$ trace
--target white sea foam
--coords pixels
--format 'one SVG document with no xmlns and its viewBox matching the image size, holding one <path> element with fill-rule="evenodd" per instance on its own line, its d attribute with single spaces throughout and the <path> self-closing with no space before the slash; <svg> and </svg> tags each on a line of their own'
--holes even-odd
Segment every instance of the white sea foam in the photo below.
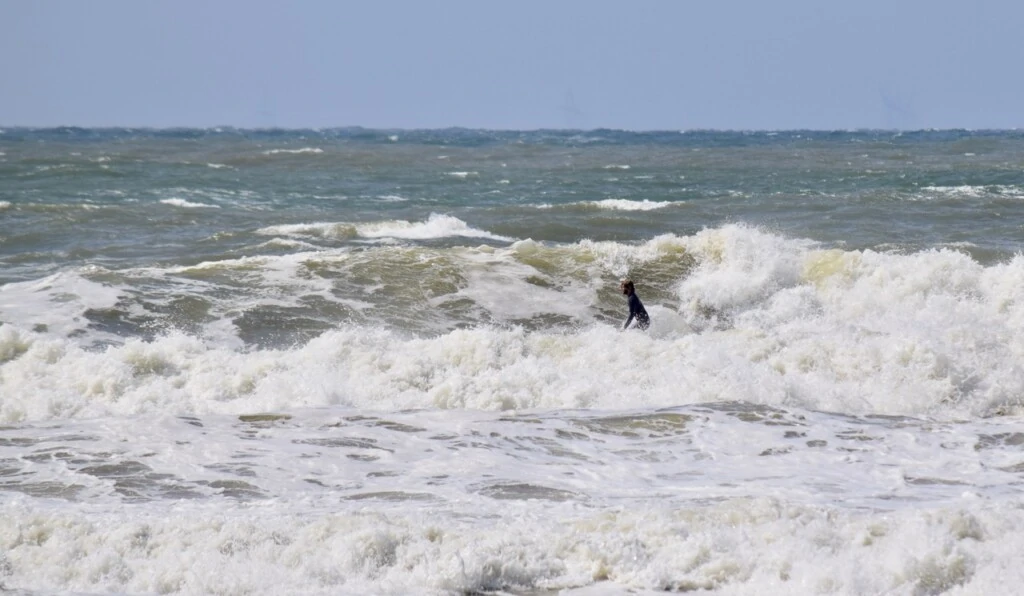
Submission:
<svg viewBox="0 0 1024 596">
<path fill-rule="evenodd" d="M 259 229 L 255 232 L 262 235 L 272 235 L 294 236 L 310 238 L 322 238 L 336 240 L 351 239 L 358 235 L 357 225 L 347 223 L 335 223 L 319 222 L 317 223 L 275 225 Z"/>
<path fill-rule="evenodd" d="M 221 208 L 217 205 L 214 205 L 191 202 L 181 198 L 174 197 L 161 200 L 160 203 L 177 207 L 186 208 Z"/>
<path fill-rule="evenodd" d="M 113 307 L 120 295 L 120 290 L 89 280 L 83 275 L 102 270 L 97 267 L 89 267 L 78 271 L 70 271 L 54 274 L 40 279 L 23 282 L 13 282 L 0 285 L 0 321 L 15 323 L 22 329 L 46 329 L 50 333 L 63 336 L 79 333 L 85 325 L 81 319 L 81 314 L 89 309 L 97 310 Z"/>
<path fill-rule="evenodd" d="M 283 352 L 235 354 L 234 348 L 204 347 L 190 356 L 229 371 L 248 360 L 277 362 L 275 375 L 286 385 L 323 357 L 332 342 L 358 346 L 371 360 L 349 371 L 366 386 L 323 377 L 325 385 L 344 388 L 345 404 L 375 409 L 375 388 L 391 395 L 395 407 L 465 407 L 477 409 L 660 406 L 722 399 L 847 412 L 949 417 L 1014 412 L 1020 407 L 1024 326 L 1024 258 L 984 267 L 958 251 L 938 250 L 905 255 L 820 249 L 810 242 L 789 239 L 741 226 L 729 226 L 686 237 L 667 235 L 637 245 L 586 241 L 562 247 L 522 240 L 507 247 L 445 250 L 443 261 L 462 285 L 433 299 L 438 312 L 463 300 L 498 325 L 414 340 L 401 333 L 371 332 L 359 327 L 329 332 L 316 347 Z M 33 345 L 53 337 L 69 358 L 43 366 L 38 375 L 17 373 L 22 357 L 4 364 L 4 379 L 24 378 L 17 390 L 0 393 L 27 395 L 42 408 L 31 418 L 89 410 L 88 402 L 48 407 L 48 394 L 77 394 L 79 374 L 104 368 L 96 363 L 80 364 L 78 339 L 62 339 L 86 329 L 85 311 L 112 308 L 122 291 L 71 275 L 6 285 L 0 293 L 0 319 L 17 327 L 20 339 Z M 262 233 L 301 241 L 295 254 L 223 260 L 150 274 L 205 279 L 219 271 L 259 290 L 212 310 L 223 314 L 250 308 L 253 299 L 294 309 L 305 295 L 340 301 L 329 278 L 309 275 L 309 261 L 344 275 L 350 256 L 316 251 L 302 238 L 371 235 L 437 238 L 463 229 L 464 221 L 435 217 L 440 233 L 423 222 L 380 222 L 367 229 L 351 224 L 315 224 L 266 228 Z M 597 323 L 609 306 L 597 298 L 604 279 L 635 275 L 658 263 L 694 261 L 665 286 L 674 296 L 652 301 L 641 276 L 636 280 L 656 323 L 649 334 L 619 337 Z M 161 381 L 169 381 L 161 411 L 207 411 L 221 393 L 193 377 L 194 364 L 183 364 Z M 544 318 L 577 322 L 577 332 L 513 332 L 499 325 Z M 336 403 L 334 397 L 280 392 L 265 408 Z M 128 406 L 156 389 L 145 376 L 122 387 L 113 402 Z M 519 356 L 484 370 L 451 365 L 450 357 L 462 362 L 488 361 L 492 350 Z M 644 390 L 607 400 L 603 386 L 634 386 L 642 362 Z M 368 252 L 366 260 L 386 262 L 386 253 Z M 65 379 L 66 385 L 35 385 L 38 380 Z M 369 365 L 376 359 L 395 363 L 382 370 Z M 324 362 L 324 372 L 341 370 L 336 362 Z M 140 404 L 114 414 L 150 410 Z M 127 373 L 115 365 L 111 379 Z M 439 254 L 423 253 L 424 260 L 435 261 Z M 541 347 L 557 347 L 552 356 Z M 350 302 L 344 308 L 366 308 Z"/>
<path fill-rule="evenodd" d="M 927 186 L 921 188 L 927 198 L 934 198 L 934 196 L 975 198 L 988 197 L 996 197 L 1020 199 L 1024 198 L 1024 186 L 1018 185 L 960 185 L 958 186 Z"/>
<path fill-rule="evenodd" d="M 956 196 L 962 196 L 975 198 L 983 195 L 986 191 L 986 187 L 982 186 L 961 185 L 959 186 L 926 186 L 921 189 L 925 191 L 943 195 Z"/>
<path fill-rule="evenodd" d="M 225 164 L 213 163 L 206 163 L 207 167 L 214 169 L 219 169 L 228 168 L 231 167 Z"/>
<path fill-rule="evenodd" d="M 623 199 L 605 199 L 605 200 L 585 202 L 581 204 L 594 206 L 603 209 L 621 211 L 647 211 L 661 209 L 677 203 L 666 201 L 656 201 L 644 200 L 638 201 Z"/>
<path fill-rule="evenodd" d="M 452 177 L 461 178 L 466 178 L 472 176 L 477 176 L 478 174 L 477 172 L 461 171 L 454 171 L 452 172 L 448 172 L 445 174 Z"/>
<path fill-rule="evenodd" d="M 683 284 L 681 313 L 648 304 L 656 326 L 647 334 L 623 334 L 602 325 L 571 333 L 528 333 L 520 329 L 481 328 L 455 331 L 436 337 L 410 339 L 401 333 L 358 327 L 333 330 L 296 349 L 239 352 L 178 335 L 145 342 L 134 340 L 99 353 L 83 350 L 70 340 L 47 340 L 22 330 L 11 336 L 19 355 L 3 364 L 4 403 L 0 404 L 0 419 L 5 422 L 166 412 L 239 413 L 335 405 L 385 411 L 428 408 L 495 410 L 543 408 L 649 408 L 718 401 L 736 401 L 851 413 L 928 416 L 940 418 L 974 417 L 1019 410 L 1024 378 L 1019 359 L 1024 350 L 1018 329 L 1024 322 L 1023 309 L 1012 302 L 1024 277 L 1024 259 L 998 273 L 966 272 L 950 283 L 910 273 L 923 267 L 940 276 L 943 267 L 926 267 L 926 258 L 908 268 L 895 283 L 878 276 L 878 261 L 872 256 L 844 264 L 842 257 L 823 254 L 817 267 L 835 271 L 823 278 L 812 270 L 821 290 L 800 281 L 805 263 L 781 264 L 773 275 L 757 276 L 735 262 L 699 275 L 706 283 Z M 461 294 L 501 316 L 523 317 L 538 311 L 576 315 L 585 305 L 585 287 L 552 295 L 528 284 L 488 278 L 487 267 L 481 267 Z M 956 297 L 970 286 L 984 288 L 981 302 Z M 921 297 L 914 285 L 928 284 L 933 290 Z M 991 310 L 1003 303 L 1006 313 Z"/>
<path fill-rule="evenodd" d="M 691 219 L 672 207 L 644 214 L 677 233 L 650 238 L 645 225 L 608 227 L 592 205 L 549 214 L 531 241 L 434 241 L 458 229 L 505 230 L 482 222 L 514 216 L 526 201 L 602 199 L 586 187 L 612 175 L 635 183 L 631 172 L 579 169 L 569 178 L 528 171 L 524 156 L 544 168 L 565 141 L 497 147 L 486 172 L 465 148 L 441 170 L 476 169 L 490 182 L 504 160 L 524 192 L 469 198 L 434 188 L 458 219 L 430 222 L 412 184 L 401 187 L 411 198 L 369 224 L 360 221 L 394 183 L 314 176 L 276 186 L 242 178 L 229 184 L 261 191 L 211 189 L 185 178 L 148 191 L 124 178 L 48 178 L 9 199 L 20 216 L 46 216 L 24 227 L 27 244 L 4 257 L 0 310 L 0 590 L 18 594 L 557 594 L 580 596 L 690 592 L 721 594 L 1004 594 L 1024 583 L 1024 499 L 1021 495 L 1024 364 L 1024 256 L 1013 257 L 1014 208 L 1021 185 L 980 185 L 1006 176 L 973 176 L 979 199 L 902 186 L 882 195 L 945 199 L 927 212 L 930 250 L 883 249 L 922 226 L 915 209 L 845 202 L 843 226 L 809 216 L 808 204 L 841 201 L 843 194 L 813 187 L 814 201 L 790 200 L 802 187 L 780 170 L 783 195 L 752 194 L 738 211 L 715 204 L 728 191 L 703 170 Z M 158 217 L 170 197 L 240 209 L 207 227 L 180 228 L 184 250 Z M 162 176 L 195 174 L 194 167 L 252 146 L 230 130 L 204 158 L 190 141 L 183 156 L 154 161 Z M 619 332 L 626 311 L 617 280 L 632 277 L 654 323 L 647 332 Z M 715 226 L 721 217 L 763 221 L 828 239 L 826 245 L 746 226 Z M 596 148 L 596 165 L 631 162 L 636 152 L 615 143 Z M 866 232 L 855 224 L 874 218 L 879 208 L 890 209 L 900 225 Z M 992 202 L 1002 217 L 957 218 L 970 202 Z M 117 141 L 85 152 L 86 157 L 134 150 Z M 254 237 L 251 230 L 296 221 L 314 222 Z M 425 163 L 438 148 L 411 145 Z M 66 215 L 89 225 L 59 228 Z M 565 240 L 590 234 L 619 241 Z M 890 174 L 908 164 L 877 165 Z M 390 161 L 400 176 L 416 173 Z"/>
<path fill-rule="evenodd" d="M 481 309 L 498 327 L 480 326 L 419 338 L 380 327 L 341 327 L 293 349 L 244 352 L 174 336 L 144 342 L 136 339 L 97 355 L 65 336 L 82 327 L 81 312 L 114 304 L 118 290 L 63 277 L 4 286 L 0 311 L 27 349 L 3 365 L 6 400 L 0 408 L 0 420 L 177 411 L 219 413 L 339 404 L 368 409 L 463 408 L 478 409 L 659 407 L 724 400 L 860 414 L 914 415 L 948 419 L 1019 411 L 1024 393 L 1024 297 L 1024 257 L 985 267 L 956 250 L 935 250 L 906 255 L 820 249 L 810 242 L 787 239 L 741 226 L 731 226 L 686 237 L 666 235 L 638 245 L 587 241 L 561 248 L 524 240 L 503 248 L 445 249 L 444 264 L 461 285 L 432 299 L 431 308 Z M 338 301 L 331 279 L 309 275 L 308 262 L 343 273 L 353 255 L 317 251 L 204 263 L 169 273 L 194 277 L 203 269 L 233 274 L 262 289 L 261 304 L 293 308 L 304 295 Z M 599 313 L 608 306 L 596 299 L 606 279 L 634 275 L 668 259 L 694 263 L 681 269 L 670 299 L 645 300 L 655 324 L 648 334 L 618 334 Z M 579 322 L 575 330 L 530 331 L 501 324 L 540 317 Z M 376 234 L 436 238 L 427 221 L 422 230 L 407 222 L 377 224 Z M 168 363 L 159 375 L 133 375 L 139 357 Z M 238 394 L 227 380 L 251 367 L 268 373 L 240 384 L 248 389 Z M 330 233 L 326 223 L 306 228 L 264 230 L 271 235 Z M 557 277 L 540 272 L 532 263 L 571 268 Z M 357 262 L 387 262 L 387 252 L 369 252 Z M 462 227 L 439 216 L 434 225 Z M 41 334 L 31 330 L 38 323 L 50 330 Z M 638 277 L 642 297 L 646 280 Z"/>
<path fill-rule="evenodd" d="M 432 214 L 425 222 L 418 222 L 396 221 L 362 224 L 356 227 L 360 236 L 368 238 L 385 238 L 383 237 L 420 240 L 457 236 L 473 238 L 483 238 L 504 241 L 511 241 L 512 239 L 471 227 L 461 220 L 452 216 L 437 214 Z"/>
<path fill-rule="evenodd" d="M 206 261 L 193 265 L 145 271 L 145 275 L 160 278 L 184 275 L 193 276 L 199 272 L 214 272 L 236 277 L 265 290 L 260 293 L 259 304 L 286 307 L 294 307 L 289 297 L 289 292 L 307 296 L 329 296 L 331 288 L 330 281 L 305 274 L 307 262 L 312 258 L 324 263 L 336 258 L 345 260 L 345 253 L 337 254 L 316 249 L 274 256 L 258 256 Z M 307 243 L 288 244 L 286 240 L 284 247 L 304 249 L 312 247 Z M 242 297 L 242 304 L 228 304 L 228 309 L 254 306 Z"/>
<path fill-rule="evenodd" d="M 314 251 L 318 249 L 316 245 L 296 239 L 275 237 L 257 246 L 260 248 L 266 247 L 273 248 L 284 248 L 295 249 L 305 251 Z"/>
<path fill-rule="evenodd" d="M 823 592 L 848 594 L 917 593 L 922 585 L 969 593 L 999 593 L 1024 579 L 1015 557 L 1024 544 L 1024 521 L 1012 474 L 997 469 L 1015 451 L 1012 445 L 974 446 L 1012 428 L 1010 424 L 937 425 L 911 421 L 857 420 L 818 413 L 680 408 L 662 412 L 485 414 L 431 411 L 393 412 L 384 417 L 340 408 L 262 416 L 112 419 L 6 429 L 0 456 L 32 451 L 30 461 L 4 457 L 5 487 L 24 481 L 27 494 L 9 493 L 0 523 L 5 589 L 44 591 L 255 593 L 407 593 L 528 592 L 559 590 L 578 595 L 703 590 L 740 594 Z M 66 487 L 68 502 L 30 498 L 31 492 Z M 151 501 L 131 494 L 148 489 L 171 494 Z"/>
<path fill-rule="evenodd" d="M 342 324 L 310 341 L 274 350 L 231 343 L 232 317 L 256 305 L 248 294 L 212 310 L 219 331 L 163 334 L 150 340 L 113 338 L 101 349 L 83 343 L 84 311 L 110 309 L 123 297 L 118 288 L 68 273 L 0 288 L 0 452 L 6 508 L 0 519 L 0 578 L 5 589 L 30 592 L 363 593 L 544 592 L 579 595 L 706 590 L 718 593 L 1000 593 L 1024 580 L 1017 558 L 1024 545 L 1019 442 L 1024 384 L 1024 256 L 986 267 L 950 249 L 903 254 L 829 249 L 744 226 L 727 226 L 687 236 L 665 235 L 637 244 L 585 241 L 563 246 L 523 239 L 508 246 L 422 250 L 380 246 L 233 259 L 165 270 L 121 272 L 147 281 L 191 280 L 196 296 L 206 280 L 237 272 L 265 304 L 295 309 L 311 296 L 337 300 L 333 279 L 310 275 L 310 263 L 344 279 L 348 262 L 379 263 L 395 253 L 443 266 L 456 289 L 429 300 L 432 311 L 481 309 L 494 323 L 418 335 L 380 325 Z M 647 333 L 618 331 L 604 313 L 617 276 L 632 275 L 654 322 Z M 524 328 L 504 322 L 540 317 L 582 321 L 576 326 Z M 677 275 L 656 295 L 645 275 Z"/>
<path fill-rule="evenodd" d="M 604 169 L 610 169 L 627 170 L 631 169 L 631 165 L 619 164 L 611 164 L 603 166 Z"/>
<path fill-rule="evenodd" d="M 305 148 L 291 149 L 275 149 L 267 150 L 263 152 L 266 155 L 289 154 L 320 154 L 324 152 L 323 149 L 316 147 L 303 147 Z"/>
<path fill-rule="evenodd" d="M 72 169 L 77 166 L 74 164 L 56 164 L 52 165 L 39 165 L 34 168 L 36 172 L 47 172 L 53 170 L 61 170 Z"/>
<path fill-rule="evenodd" d="M 266 207 L 257 201 L 260 197 L 259 193 L 250 190 L 217 188 L 213 187 L 203 188 L 173 187 L 161 189 L 154 189 L 149 192 L 161 203 L 184 208 L 209 208 L 238 207 L 248 210 L 259 210 Z"/>
<path fill-rule="evenodd" d="M 343 239 L 354 238 L 424 240 L 454 237 L 483 238 L 510 242 L 512 239 L 471 227 L 461 220 L 448 215 L 432 214 L 425 222 L 414 222 L 399 220 L 363 223 L 315 223 L 272 226 L 260 229 L 257 233 L 268 235 L 292 235 L 333 239 Z"/>
<path fill-rule="evenodd" d="M 365 512 L 287 514 L 256 506 L 204 508 L 182 503 L 159 511 L 138 506 L 119 512 L 93 512 L 71 508 L 56 510 L 15 500 L 0 523 L 0 533 L 11 546 L 7 553 L 8 586 L 36 591 L 87 591 L 143 593 L 294 593 L 322 594 L 531 592 L 553 590 L 571 596 L 703 590 L 739 595 L 772 593 L 915 594 L 921 585 L 963 594 L 999 594 L 1024 581 L 1024 575 L 1012 556 L 1023 547 L 1021 517 L 1010 507 L 979 506 L 902 512 L 885 516 L 794 506 L 767 496 L 669 512 L 647 504 L 638 510 L 619 508 L 595 514 L 544 503 L 545 508 L 503 502 L 505 515 L 486 524 L 444 519 L 434 513 L 379 512 L 364 504 Z"/>
</svg>

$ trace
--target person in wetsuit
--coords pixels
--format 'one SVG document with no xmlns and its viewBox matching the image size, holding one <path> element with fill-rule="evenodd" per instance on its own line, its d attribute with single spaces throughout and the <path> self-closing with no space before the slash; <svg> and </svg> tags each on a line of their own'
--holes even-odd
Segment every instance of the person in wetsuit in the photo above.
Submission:
<svg viewBox="0 0 1024 596">
<path fill-rule="evenodd" d="M 631 322 L 636 318 L 636 327 L 642 330 L 646 330 L 650 324 L 650 319 L 648 314 L 639 298 L 636 294 L 633 282 L 630 280 L 623 280 L 620 285 L 620 289 L 624 295 L 626 295 L 629 308 L 629 316 L 625 322 L 623 330 L 629 328 Z"/>
</svg>

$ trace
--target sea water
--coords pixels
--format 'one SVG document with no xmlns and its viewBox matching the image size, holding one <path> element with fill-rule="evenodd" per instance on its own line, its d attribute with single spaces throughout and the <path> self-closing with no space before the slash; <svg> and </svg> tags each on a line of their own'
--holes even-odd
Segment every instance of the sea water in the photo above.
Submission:
<svg viewBox="0 0 1024 596">
<path fill-rule="evenodd" d="M 995 594 L 1024 586 L 1024 221 L 1024 134 L 1015 131 L 655 132 L 592 131 L 154 130 L 61 128 L 0 131 L 0 587 L 17 593 L 230 594 L 611 594 L 701 590 L 724 594 Z M 618 281 L 631 278 L 653 321 L 649 331 L 620 331 L 628 311 Z"/>
</svg>

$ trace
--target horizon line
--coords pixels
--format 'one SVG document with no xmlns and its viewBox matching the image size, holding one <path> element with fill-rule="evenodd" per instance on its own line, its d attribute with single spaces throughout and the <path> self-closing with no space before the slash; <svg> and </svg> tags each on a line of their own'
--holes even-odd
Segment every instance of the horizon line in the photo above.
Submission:
<svg viewBox="0 0 1024 596">
<path fill-rule="evenodd" d="M 903 133 L 962 131 L 967 132 L 1017 132 L 1021 127 L 982 127 L 978 128 L 960 127 L 885 128 L 875 127 L 797 128 L 725 128 L 705 127 L 683 128 L 653 128 L 635 129 L 611 127 L 580 128 L 558 127 L 519 128 L 475 127 L 456 125 L 441 127 L 379 127 L 359 125 L 305 126 L 249 126 L 227 125 L 200 126 L 196 125 L 153 126 L 109 125 L 78 125 L 70 124 L 48 125 L 8 125 L 0 123 L 0 134 L 13 130 L 29 130 L 38 131 L 67 129 L 92 130 L 180 131 L 185 130 L 214 131 L 309 131 L 320 132 L 325 131 L 358 130 L 381 132 L 424 132 L 463 131 L 505 133 L 551 132 L 567 133 L 610 132 L 635 133 L 769 133 L 792 132 L 830 133 L 841 132 L 851 133 L 862 132 Z"/>
</svg>

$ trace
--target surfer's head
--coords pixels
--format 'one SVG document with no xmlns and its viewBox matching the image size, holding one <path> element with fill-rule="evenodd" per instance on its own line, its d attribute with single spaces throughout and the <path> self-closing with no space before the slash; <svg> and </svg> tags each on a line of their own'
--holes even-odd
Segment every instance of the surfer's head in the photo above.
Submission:
<svg viewBox="0 0 1024 596">
<path fill-rule="evenodd" d="M 634 283 L 630 280 L 626 279 L 621 281 L 620 288 L 621 292 L 625 295 L 629 295 L 635 292 Z"/>
</svg>

